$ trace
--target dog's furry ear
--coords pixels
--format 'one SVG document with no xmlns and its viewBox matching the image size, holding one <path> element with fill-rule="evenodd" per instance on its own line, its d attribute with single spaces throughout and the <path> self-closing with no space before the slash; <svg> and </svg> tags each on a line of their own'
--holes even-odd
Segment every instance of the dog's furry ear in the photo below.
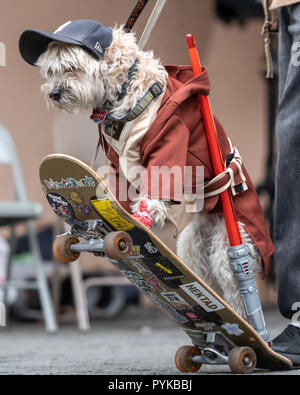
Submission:
<svg viewBox="0 0 300 395">
<path fill-rule="evenodd" d="M 115 27 L 113 30 L 113 40 L 110 46 L 106 50 L 102 59 L 112 64 L 116 67 L 123 69 L 123 67 L 127 69 L 131 67 L 136 58 L 137 53 L 139 51 L 135 34 L 132 32 L 125 32 L 122 27 Z"/>
</svg>

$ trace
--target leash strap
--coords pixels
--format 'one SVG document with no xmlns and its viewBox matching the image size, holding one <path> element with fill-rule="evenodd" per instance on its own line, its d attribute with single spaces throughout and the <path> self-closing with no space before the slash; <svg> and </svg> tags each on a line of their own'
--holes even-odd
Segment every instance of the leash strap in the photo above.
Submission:
<svg viewBox="0 0 300 395">
<path fill-rule="evenodd" d="M 93 159 L 90 164 L 90 166 L 93 170 L 94 168 L 94 166 L 99 153 L 101 142 L 101 137 L 99 136 L 98 142 L 96 148 Z"/>
<path fill-rule="evenodd" d="M 123 28 L 126 32 L 130 32 L 142 12 L 146 6 L 149 0 L 139 0 L 135 6 L 128 19 L 125 24 Z"/>
<path fill-rule="evenodd" d="M 139 48 L 139 49 L 143 50 L 146 45 L 153 30 L 159 18 L 166 3 L 166 0 L 157 0 L 156 4 L 150 17 L 143 33 L 138 44 Z"/>
<path fill-rule="evenodd" d="M 138 59 L 136 59 L 134 63 L 129 70 L 127 81 L 124 82 L 122 86 L 121 91 L 118 97 L 118 101 L 122 100 L 125 96 L 127 92 L 128 87 L 134 74 L 136 73 L 138 65 Z"/>
</svg>

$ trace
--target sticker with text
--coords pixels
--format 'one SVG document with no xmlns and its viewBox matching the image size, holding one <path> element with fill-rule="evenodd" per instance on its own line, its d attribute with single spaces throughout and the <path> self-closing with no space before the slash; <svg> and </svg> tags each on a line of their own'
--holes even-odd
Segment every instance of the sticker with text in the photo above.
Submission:
<svg viewBox="0 0 300 395">
<path fill-rule="evenodd" d="M 151 242 L 147 242 L 144 246 L 146 249 L 150 254 L 154 254 L 158 252 L 158 250 Z"/>
<path fill-rule="evenodd" d="M 147 292 L 152 292 L 152 291 L 154 288 L 149 282 L 145 281 L 143 277 L 136 273 L 132 271 L 126 270 L 121 270 L 122 274 L 130 280 L 138 287 Z"/>
<path fill-rule="evenodd" d="M 188 304 L 178 293 L 174 292 L 162 292 L 161 295 L 173 306 L 177 308 L 180 308 L 188 306 Z"/>
<path fill-rule="evenodd" d="M 51 178 L 48 180 L 43 180 L 44 185 L 50 190 L 52 189 L 56 190 L 63 189 L 73 189 L 82 188 L 95 187 L 95 182 L 92 177 L 86 175 L 86 176 L 79 180 L 77 180 L 71 177 L 69 178 L 63 178 L 59 181 L 55 181 Z"/>
<path fill-rule="evenodd" d="M 93 199 L 92 201 L 91 199 L 91 204 L 94 208 L 97 213 L 107 222 L 111 225 L 112 225 L 115 230 L 120 231 L 126 231 L 131 229 L 135 226 L 129 222 L 125 219 L 114 209 L 110 200 L 106 199 Z"/>
<path fill-rule="evenodd" d="M 57 215 L 65 219 L 73 218 L 74 216 L 74 212 L 72 207 L 66 199 L 59 195 L 54 193 L 50 193 L 46 195 L 46 197 L 51 207 Z"/>
<path fill-rule="evenodd" d="M 197 282 L 192 282 L 192 283 L 180 285 L 180 288 L 195 301 L 205 310 L 208 312 L 212 312 L 225 309 L 225 307 L 214 297 L 203 287 Z"/>
<path fill-rule="evenodd" d="M 131 264 L 140 274 L 145 275 L 151 275 L 151 271 L 147 270 L 138 260 L 139 259 L 131 259 L 130 262 Z"/>
</svg>

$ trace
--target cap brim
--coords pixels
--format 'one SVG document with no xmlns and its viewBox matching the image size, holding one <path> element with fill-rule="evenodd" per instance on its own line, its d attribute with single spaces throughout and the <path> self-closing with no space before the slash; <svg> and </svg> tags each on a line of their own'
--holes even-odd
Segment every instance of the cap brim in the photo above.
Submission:
<svg viewBox="0 0 300 395">
<path fill-rule="evenodd" d="M 41 31 L 35 30 L 26 30 L 21 34 L 19 42 L 19 48 L 21 55 L 26 62 L 36 67 L 36 63 L 41 54 L 45 52 L 50 42 L 57 41 L 76 45 L 80 44 L 76 41 L 65 37 L 61 37 L 57 34 L 49 33 Z"/>
</svg>

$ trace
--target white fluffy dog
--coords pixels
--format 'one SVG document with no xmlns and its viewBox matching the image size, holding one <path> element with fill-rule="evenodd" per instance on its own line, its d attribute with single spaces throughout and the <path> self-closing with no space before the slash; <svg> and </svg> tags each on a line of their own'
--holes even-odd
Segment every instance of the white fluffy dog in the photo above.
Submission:
<svg viewBox="0 0 300 395">
<path fill-rule="evenodd" d="M 112 42 L 105 50 L 100 59 L 96 59 L 91 53 L 81 46 L 52 40 L 39 57 L 36 63 L 46 81 L 42 86 L 41 90 L 46 100 L 57 107 L 70 113 L 74 113 L 80 110 L 105 109 L 113 119 L 123 119 L 131 109 L 135 107 L 153 84 L 158 83 L 164 93 L 166 89 L 168 74 L 165 67 L 156 59 L 151 51 L 142 51 L 138 48 L 134 34 L 124 32 L 122 28 L 115 27 L 112 32 Z M 203 210 L 193 215 L 193 219 L 177 236 L 177 254 L 188 266 L 213 288 L 240 314 L 244 316 L 244 310 L 238 287 L 229 264 L 229 258 L 227 252 L 229 244 L 225 223 L 222 214 L 208 214 Z M 132 206 L 133 213 L 139 213 L 141 201 L 145 203 L 147 209 L 140 217 L 147 217 L 149 221 L 163 225 L 168 218 L 168 211 L 169 203 L 154 199 L 150 201 L 144 196 Z M 247 244 L 251 256 L 254 262 L 254 271 L 262 273 L 262 261 L 258 250 L 245 230 L 244 226 L 240 222 L 240 228 L 243 240 Z M 129 72 L 137 58 L 138 65 L 126 86 L 125 95 L 120 95 L 127 81 Z M 148 107 L 155 107 L 154 101 Z M 134 122 L 139 123 L 139 115 Z M 160 103 L 164 95 L 160 95 Z"/>
</svg>

